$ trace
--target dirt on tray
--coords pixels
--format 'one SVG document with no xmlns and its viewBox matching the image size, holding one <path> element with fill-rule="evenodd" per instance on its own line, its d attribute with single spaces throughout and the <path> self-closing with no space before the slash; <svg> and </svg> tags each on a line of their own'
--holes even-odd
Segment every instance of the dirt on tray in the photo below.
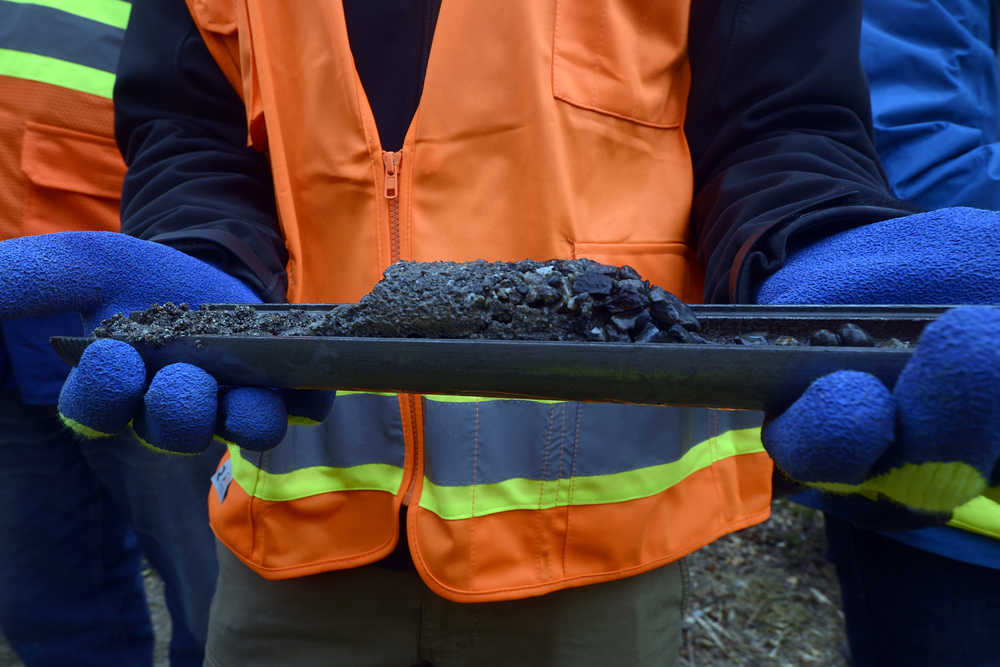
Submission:
<svg viewBox="0 0 1000 667">
<path fill-rule="evenodd" d="M 112 317 L 95 330 L 95 336 L 159 345 L 179 336 L 219 334 L 242 335 L 302 335 L 325 336 L 637 342 L 709 342 L 696 333 L 700 325 L 689 306 L 675 296 L 641 279 L 634 269 L 600 264 L 587 259 L 503 262 L 396 262 L 387 268 L 382 279 L 356 304 L 337 305 L 325 314 L 291 310 L 280 314 L 257 313 L 250 307 L 236 308 L 229 312 L 190 310 L 185 306 L 164 303 L 142 311 Z"/>
</svg>

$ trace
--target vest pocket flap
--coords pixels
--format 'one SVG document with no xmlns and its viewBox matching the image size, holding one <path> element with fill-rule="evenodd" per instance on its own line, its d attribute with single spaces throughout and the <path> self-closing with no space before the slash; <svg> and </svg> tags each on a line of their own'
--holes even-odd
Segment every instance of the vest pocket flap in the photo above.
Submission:
<svg viewBox="0 0 1000 667">
<path fill-rule="evenodd" d="M 679 126 L 684 116 L 689 78 L 687 55 L 687 40 L 690 0 L 586 0 L 557 0 L 553 38 L 552 83 L 554 96 L 573 105 L 652 127 L 671 128 Z"/>
<path fill-rule="evenodd" d="M 29 121 L 26 126 L 22 150 L 21 165 L 26 178 L 35 185 L 99 197 L 119 199 L 126 168 L 115 142 L 112 138 Z"/>
</svg>

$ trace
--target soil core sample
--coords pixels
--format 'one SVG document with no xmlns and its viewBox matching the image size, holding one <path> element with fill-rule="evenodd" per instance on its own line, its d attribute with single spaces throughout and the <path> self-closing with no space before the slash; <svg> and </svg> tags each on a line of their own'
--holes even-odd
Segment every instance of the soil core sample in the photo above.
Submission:
<svg viewBox="0 0 1000 667">
<path fill-rule="evenodd" d="M 308 309 L 261 312 L 249 306 L 222 310 L 192 310 L 184 305 L 166 304 L 105 320 L 94 332 L 95 336 L 159 345 L 178 337 L 200 335 L 263 335 L 583 341 L 703 343 L 709 342 L 697 333 L 701 326 L 691 309 L 677 297 L 641 278 L 635 269 L 601 264 L 587 259 L 503 262 L 398 262 L 387 268 L 382 279 L 356 304 L 337 305 L 322 311 Z"/>
</svg>

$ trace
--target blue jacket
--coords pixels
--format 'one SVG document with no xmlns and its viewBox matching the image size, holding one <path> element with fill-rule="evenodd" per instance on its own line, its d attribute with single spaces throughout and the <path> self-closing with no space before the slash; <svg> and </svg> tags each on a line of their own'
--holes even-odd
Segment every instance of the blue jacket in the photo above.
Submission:
<svg viewBox="0 0 1000 667">
<path fill-rule="evenodd" d="M 50 336 L 83 336 L 83 328 L 80 316 L 74 313 L 63 313 L 49 316 L 2 322 L 0 328 L 3 334 L 3 349 L 0 355 L 0 376 L 5 387 L 17 387 L 24 404 L 54 405 L 57 401 L 62 384 L 70 369 L 55 353 L 49 343 Z"/>
<path fill-rule="evenodd" d="M 1000 210 L 1000 84 L 996 48 L 996 23 L 998 9 L 994 0 L 865 0 L 861 46 L 862 63 L 869 77 L 876 146 L 896 195 L 930 209 L 957 205 Z"/>
</svg>

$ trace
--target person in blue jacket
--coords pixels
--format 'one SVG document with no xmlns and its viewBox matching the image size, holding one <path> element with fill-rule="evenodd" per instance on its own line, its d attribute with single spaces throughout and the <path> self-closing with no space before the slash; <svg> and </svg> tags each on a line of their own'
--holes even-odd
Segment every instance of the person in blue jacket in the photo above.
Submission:
<svg viewBox="0 0 1000 667">
<path fill-rule="evenodd" d="M 865 0 L 860 55 L 870 83 L 875 143 L 895 194 L 922 207 L 964 206 L 1000 210 L 1000 72 L 997 59 L 997 4 L 990 0 Z M 909 530 L 879 531 L 854 524 L 851 515 L 811 491 L 801 501 L 825 509 L 829 557 L 836 566 L 841 586 L 850 654 L 855 667 L 891 665 L 1000 665 L 996 644 L 1000 624 L 1000 504 L 983 495 L 958 510 L 949 525 Z"/>
<path fill-rule="evenodd" d="M 166 459 L 129 438 L 88 440 L 77 437 L 58 417 L 56 404 L 69 367 L 56 356 L 48 341 L 51 335 L 83 335 L 85 330 L 76 307 L 62 312 L 0 321 L 0 632 L 26 667 L 143 667 L 154 663 L 154 633 L 144 587 L 145 560 L 161 574 L 171 622 L 170 661 L 174 667 L 202 665 L 208 615 L 217 569 L 213 537 L 207 523 L 206 490 L 215 465 L 212 457 Z M 125 167 L 114 140 L 112 91 L 131 4 L 120 0 L 28 2 L 0 0 L 0 239 L 38 239 L 50 232 L 119 234 L 119 202 Z"/>
</svg>

